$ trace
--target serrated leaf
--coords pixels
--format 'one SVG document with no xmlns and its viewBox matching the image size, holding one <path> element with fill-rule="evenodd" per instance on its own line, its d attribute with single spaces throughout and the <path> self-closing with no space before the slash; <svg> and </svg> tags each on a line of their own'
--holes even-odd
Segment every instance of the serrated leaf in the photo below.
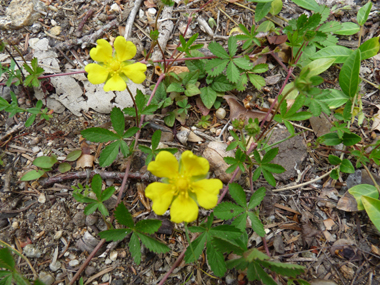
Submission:
<svg viewBox="0 0 380 285">
<path fill-rule="evenodd" d="M 231 251 L 238 255 L 242 256 L 244 252 L 245 251 L 241 248 L 236 244 L 231 241 L 227 241 L 223 239 L 220 239 L 216 237 L 215 237 L 213 238 L 212 239 L 212 243 L 216 249 L 217 250 L 223 253 L 230 253 Z"/>
<path fill-rule="evenodd" d="M 340 22 L 336 21 L 330 21 L 323 24 L 322 24 L 318 30 L 325 33 L 335 32 L 341 29 L 342 28 L 342 24 Z"/>
<path fill-rule="evenodd" d="M 131 128 L 130 128 L 126 131 L 122 137 L 124 138 L 128 138 L 131 137 L 136 134 L 139 130 L 139 128 L 137 127 L 133 127 Z"/>
<path fill-rule="evenodd" d="M 305 272 L 305 267 L 301 266 L 301 265 L 285 263 L 280 262 L 276 262 L 265 260 L 266 261 L 261 261 L 261 265 L 269 269 L 274 272 L 278 273 L 278 274 L 287 276 L 291 277 L 295 277 Z"/>
<path fill-rule="evenodd" d="M 321 100 L 328 104 L 329 108 L 335 109 L 345 104 L 351 98 L 349 97 L 341 91 L 336 89 L 327 89 L 329 90 L 325 90 L 319 98 L 319 100 Z"/>
<path fill-rule="evenodd" d="M 237 183 L 230 183 L 229 186 L 229 192 L 231 196 L 235 201 L 236 203 L 244 208 L 247 206 L 246 195 L 242 187 Z"/>
<path fill-rule="evenodd" d="M 234 36 L 230 36 L 228 40 L 228 47 L 229 53 L 231 57 L 235 56 L 237 51 L 237 38 Z"/>
<path fill-rule="evenodd" d="M 95 212 L 99 207 L 99 203 L 97 202 L 93 203 L 91 203 L 87 205 L 84 209 L 84 213 L 85 215 L 89 215 Z"/>
<path fill-rule="evenodd" d="M 178 92 L 180 93 L 185 91 L 185 90 L 180 83 L 176 82 L 174 82 L 172 83 L 168 86 L 166 91 L 169 92 Z"/>
<path fill-rule="evenodd" d="M 211 77 L 212 76 L 216 76 L 222 73 L 225 69 L 229 61 L 229 59 L 224 59 L 214 58 L 216 59 L 212 59 L 206 64 L 205 69 Z"/>
<path fill-rule="evenodd" d="M 215 77 L 212 83 L 211 87 L 217 92 L 225 92 L 234 89 L 234 84 L 230 83 L 227 79 L 225 75 L 220 75 L 217 77 Z"/>
<path fill-rule="evenodd" d="M 252 228 L 260 237 L 264 237 L 265 235 L 264 227 L 263 225 L 257 216 L 252 212 L 248 212 L 248 215 L 251 221 Z"/>
<path fill-rule="evenodd" d="M 207 250 L 206 248 L 207 255 L 207 259 L 212 271 L 213 271 L 216 276 L 220 277 L 224 276 L 224 275 L 227 270 L 223 254 L 215 249 L 211 242 L 207 242 Z"/>
<path fill-rule="evenodd" d="M 199 257 L 203 251 L 207 236 L 205 235 L 207 234 L 202 234 L 192 242 L 191 243 L 191 248 L 190 246 L 186 249 L 185 256 L 185 262 L 188 263 L 195 262 Z"/>
<path fill-rule="evenodd" d="M 114 107 L 111 112 L 110 115 L 112 126 L 119 136 L 122 136 L 124 132 L 125 126 L 125 121 L 123 113 L 120 108 L 116 107 Z"/>
<path fill-rule="evenodd" d="M 268 64 L 262 63 L 264 64 L 258 64 L 253 67 L 253 69 L 251 69 L 251 72 L 256 73 L 263 73 L 269 70 Z"/>
<path fill-rule="evenodd" d="M 255 191 L 252 195 L 250 201 L 248 205 L 248 209 L 253 209 L 261 203 L 264 198 L 266 194 L 266 190 L 265 187 L 261 187 Z"/>
<path fill-rule="evenodd" d="M 271 276 L 263 270 L 259 264 L 259 262 L 253 262 L 248 265 L 247 276 L 248 280 L 252 281 L 255 280 L 260 280 L 264 283 L 262 284 L 271 285 L 277 285 L 277 283 L 273 280 Z"/>
<path fill-rule="evenodd" d="M 107 146 L 101 153 L 99 159 L 99 165 L 102 167 L 106 167 L 110 165 L 116 160 L 118 153 L 119 153 L 120 141 L 117 141 Z"/>
<path fill-rule="evenodd" d="M 15 267 L 15 262 L 9 249 L 7 248 L 4 248 L 0 249 L 0 268 L 5 268 L 11 271 L 13 271 Z"/>
<path fill-rule="evenodd" d="M 114 214 L 119 224 L 121 224 L 130 228 L 134 228 L 134 222 L 132 216 L 126 207 L 123 202 L 119 202 L 121 203 L 117 206 Z"/>
<path fill-rule="evenodd" d="M 170 249 L 170 248 L 164 244 L 151 237 L 150 237 L 138 232 L 136 232 L 142 243 L 150 250 L 156 253 L 165 253 L 171 250 Z"/>
<path fill-rule="evenodd" d="M 260 76 L 255 74 L 249 73 L 248 75 L 250 82 L 254 85 L 256 89 L 260 90 L 266 85 L 265 80 L 264 78 Z"/>
<path fill-rule="evenodd" d="M 276 186 L 276 181 L 274 177 L 271 173 L 271 172 L 268 171 L 262 168 L 262 170 L 261 170 L 264 177 L 267 182 L 274 187 Z"/>
<path fill-rule="evenodd" d="M 216 56 L 220 58 L 227 59 L 229 58 L 229 56 L 227 52 L 225 50 L 219 43 L 215 42 L 211 42 L 208 46 L 209 50 Z"/>
<path fill-rule="evenodd" d="M 242 69 L 247 70 L 253 69 L 252 68 L 252 64 L 248 59 L 241 57 L 239 58 L 235 58 L 232 60 L 236 65 L 237 66 Z"/>
<path fill-rule="evenodd" d="M 119 135 L 108 130 L 103 128 L 93 127 L 95 128 L 91 128 L 81 131 L 81 135 L 86 139 L 92 142 L 99 142 L 104 143 L 110 141 L 119 139 L 120 137 Z"/>
<path fill-rule="evenodd" d="M 162 222 L 163 221 L 150 219 L 148 220 L 142 220 L 136 223 L 135 229 L 148 234 L 153 234 L 158 231 L 158 230 L 161 226 Z"/>
<path fill-rule="evenodd" d="M 241 233 L 240 229 L 230 225 L 221 225 L 219 226 L 213 227 L 209 230 L 209 234 L 216 237 L 223 239 L 229 240 L 238 238 L 239 236 L 240 238 Z"/>
<path fill-rule="evenodd" d="M 114 186 L 111 186 L 107 188 L 103 191 L 102 190 L 100 201 L 104 202 L 105 201 L 109 199 L 113 194 L 115 191 L 116 190 Z"/>
<path fill-rule="evenodd" d="M 128 245 L 131 255 L 134 259 L 134 262 L 138 265 L 140 264 L 141 260 L 141 249 L 140 242 L 138 238 L 136 233 L 133 233 L 129 242 Z"/>
<path fill-rule="evenodd" d="M 231 218 L 235 217 L 244 211 L 244 209 L 238 205 L 235 204 L 230 202 L 223 202 L 219 204 L 214 208 L 214 212 L 215 216 L 221 219 L 226 220 L 233 219 Z"/>
<path fill-rule="evenodd" d="M 238 68 L 237 68 L 233 62 L 230 62 L 227 67 L 226 73 L 227 77 L 230 82 L 235 83 L 237 82 L 240 76 L 240 72 Z"/>
<path fill-rule="evenodd" d="M 105 239 L 107 240 L 105 241 L 119 241 L 124 239 L 132 230 L 128 229 L 112 229 L 114 230 L 109 230 L 100 232 L 99 234 L 100 238 Z"/>
<path fill-rule="evenodd" d="M 279 149 L 280 148 L 273 148 L 268 151 L 267 152 L 264 156 L 261 162 L 263 164 L 269 163 L 271 161 L 277 156 Z"/>
</svg>

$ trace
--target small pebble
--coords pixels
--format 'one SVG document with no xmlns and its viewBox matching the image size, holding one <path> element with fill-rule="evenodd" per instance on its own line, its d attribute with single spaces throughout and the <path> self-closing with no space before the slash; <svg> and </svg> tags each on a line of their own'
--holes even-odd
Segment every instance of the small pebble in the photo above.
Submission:
<svg viewBox="0 0 380 285">
<path fill-rule="evenodd" d="M 232 141 L 231 142 L 235 139 L 231 136 L 229 136 L 228 139 L 228 141 Z"/>
<path fill-rule="evenodd" d="M 78 265 L 79 265 L 79 261 L 75 259 L 73 261 L 72 259 L 69 263 L 69 266 L 74 267 Z"/>
<path fill-rule="evenodd" d="M 54 236 L 54 238 L 53 236 L 54 240 L 59 240 L 62 236 L 63 231 L 57 231 Z"/>
<path fill-rule="evenodd" d="M 40 157 L 44 155 L 44 153 L 42 152 L 40 152 L 35 156 Z"/>
<path fill-rule="evenodd" d="M 229 126 L 228 129 L 229 131 L 233 130 L 233 126 Z"/>
<path fill-rule="evenodd" d="M 55 281 L 54 277 L 49 273 L 42 271 L 39 273 L 39 277 L 40 281 L 41 281 L 46 285 L 50 285 L 54 283 Z"/>
<path fill-rule="evenodd" d="M 216 112 L 216 117 L 219 119 L 224 119 L 226 115 L 226 112 L 224 108 L 219 108 Z"/>
<path fill-rule="evenodd" d="M 111 264 L 112 262 L 112 260 L 108 258 L 105 260 L 105 264 Z"/>
<path fill-rule="evenodd" d="M 39 197 L 38 198 L 38 202 L 42 204 L 44 204 L 46 201 L 46 197 L 44 193 L 40 193 Z"/>
<path fill-rule="evenodd" d="M 83 227 L 85 225 L 85 221 L 86 217 L 84 213 L 82 212 L 78 212 L 78 213 L 74 215 L 73 220 L 74 224 L 79 227 Z"/>
<path fill-rule="evenodd" d="M 52 26 L 56 26 L 57 24 L 57 22 L 53 19 L 51 19 L 51 24 Z"/>
<path fill-rule="evenodd" d="M 195 131 L 193 130 L 197 130 L 197 127 L 196 126 L 192 126 L 191 129 L 191 130 Z"/>
<path fill-rule="evenodd" d="M 93 225 L 97 222 L 98 218 L 96 215 L 88 215 L 86 218 L 86 225 L 89 226 Z"/>
<path fill-rule="evenodd" d="M 88 266 L 87 268 L 86 266 L 85 272 L 86 276 L 89 276 L 87 277 L 91 276 L 96 272 L 96 268 L 92 266 Z"/>
<path fill-rule="evenodd" d="M 211 133 L 216 133 L 216 128 L 212 127 L 210 130 Z"/>
<path fill-rule="evenodd" d="M 156 14 L 157 10 L 154 8 L 149 8 L 148 11 L 149 14 L 153 16 Z"/>
<path fill-rule="evenodd" d="M 103 282 L 108 282 L 110 278 L 110 274 L 108 273 L 104 275 L 103 274 L 102 281 Z"/>
<path fill-rule="evenodd" d="M 216 136 L 219 136 L 221 134 L 222 130 L 221 129 L 217 129 L 216 132 Z"/>
<path fill-rule="evenodd" d="M 117 251 L 112 251 L 110 254 L 110 260 L 115 261 L 117 259 L 118 253 Z"/>
<path fill-rule="evenodd" d="M 36 146 L 35 145 L 32 149 L 33 153 L 38 153 L 40 151 L 40 147 Z"/>
<path fill-rule="evenodd" d="M 41 257 L 42 253 L 34 244 L 27 244 L 23 249 L 23 253 L 28 257 L 33 258 L 37 258 Z"/>
<path fill-rule="evenodd" d="M 17 221 L 12 223 L 12 227 L 13 229 L 17 229 L 19 227 L 19 223 Z"/>
<path fill-rule="evenodd" d="M 58 261 L 54 262 L 56 263 L 50 263 L 49 266 L 50 270 L 54 272 L 60 269 L 61 269 L 61 263 Z"/>
</svg>

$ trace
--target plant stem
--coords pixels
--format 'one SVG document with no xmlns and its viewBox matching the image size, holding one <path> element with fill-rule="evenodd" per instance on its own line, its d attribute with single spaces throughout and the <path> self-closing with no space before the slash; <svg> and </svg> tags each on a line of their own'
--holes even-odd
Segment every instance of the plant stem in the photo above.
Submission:
<svg viewBox="0 0 380 285">
<path fill-rule="evenodd" d="M 126 87 L 126 88 L 133 102 L 134 107 L 136 116 L 136 126 L 140 125 L 139 124 L 138 109 L 134 98 L 132 93 L 129 88 L 127 84 Z"/>
<path fill-rule="evenodd" d="M 374 184 L 374 185 L 380 194 L 380 188 L 373 176 L 370 171 L 364 163 L 363 166 L 367 172 L 371 179 Z"/>
</svg>

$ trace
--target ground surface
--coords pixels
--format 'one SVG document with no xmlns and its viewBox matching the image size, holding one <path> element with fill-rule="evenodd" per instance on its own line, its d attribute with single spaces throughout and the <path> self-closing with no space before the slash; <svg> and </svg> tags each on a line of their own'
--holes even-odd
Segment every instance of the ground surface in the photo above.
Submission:
<svg viewBox="0 0 380 285">
<path fill-rule="evenodd" d="M 37 119 L 31 127 L 24 128 L 25 114 L 19 114 L 10 119 L 5 111 L 0 112 L 1 155 L 4 165 L 0 169 L 0 239 L 22 251 L 30 259 L 35 270 L 49 284 L 67 284 L 100 239 L 96 234 L 107 228 L 97 213 L 87 217 L 83 214 L 84 205 L 75 201 L 72 196 L 72 186 L 87 183 L 86 172 L 73 163 L 73 170 L 80 178 L 69 177 L 48 185 L 44 179 L 31 183 L 19 181 L 20 177 L 34 166 L 30 165 L 37 156 L 55 154 L 61 159 L 74 149 L 86 149 L 97 158 L 102 147 L 97 144 L 86 145 L 80 141 L 80 130 L 95 126 L 108 126 L 109 117 L 105 114 L 112 106 L 125 104 L 114 94 L 106 100 L 89 103 L 91 92 L 86 92 L 86 79 L 77 77 L 73 82 L 81 89 L 73 104 L 62 98 L 65 94 L 52 89 L 43 101 L 56 106 L 57 111 L 49 121 Z M 269 192 L 260 208 L 260 215 L 267 231 L 266 238 L 272 257 L 281 261 L 299 263 L 307 268 L 303 278 L 316 284 L 379 284 L 379 236 L 364 213 L 346 211 L 353 201 L 342 197 L 347 189 L 355 183 L 371 183 L 366 172 L 359 170 L 348 178 L 346 174 L 337 183 L 326 177 L 321 180 L 316 179 L 329 171 L 327 158 L 331 151 L 321 148 L 312 148 L 317 137 L 324 133 L 328 120 L 314 118 L 296 129 L 301 135 L 279 145 L 280 151 L 276 162 L 284 166 L 288 171 L 277 177 L 278 183 L 276 188 L 271 187 L 262 179 L 255 183 L 254 189 L 265 186 Z M 58 72 L 81 70 L 89 59 L 89 51 L 98 37 L 110 40 L 125 33 L 123 28 L 135 1 L 100 1 L 74 0 L 47 2 L 53 8 L 41 15 L 29 26 L 16 30 L 0 31 L 0 37 L 16 44 L 26 59 L 31 59 L 36 51 L 29 46 L 29 38 L 47 39 L 50 47 L 60 47 L 54 49 Z M 143 247 L 142 263 L 138 266 L 134 263 L 126 246 L 128 239 L 116 244 L 108 243 L 90 263 L 82 277 L 89 284 L 157 284 L 170 268 L 185 247 L 186 240 L 182 225 L 171 225 L 168 216 L 162 216 L 164 226 L 156 236 L 172 249 L 169 255 L 155 254 Z M 145 186 L 155 178 L 146 175 L 143 156 L 138 153 L 134 159 L 131 171 L 132 175 L 122 200 L 136 219 L 157 218 L 142 194 Z M 249 26 L 253 24 L 251 11 L 235 4 L 215 0 L 198 14 L 207 20 L 211 17 L 219 21 L 213 38 L 224 45 L 234 24 L 226 15 L 235 21 Z M 182 263 L 167 280 L 166 284 L 248 284 L 244 272 L 228 271 L 224 279 L 212 278 L 203 272 L 213 275 L 204 259 L 200 259 L 199 267 Z M 167 145 L 181 150 L 190 149 L 199 155 L 203 154 L 211 138 L 216 140 L 217 134 L 228 123 L 229 105 L 224 101 L 221 106 L 228 111 L 225 119 L 218 119 L 213 108 L 210 113 L 212 124 L 206 129 L 198 129 L 204 136 L 184 145 L 170 134 L 164 139 Z M 151 41 L 145 36 L 154 26 L 156 3 L 150 0 L 142 3 L 133 25 L 131 38 L 139 47 L 136 60 L 142 59 L 142 51 L 149 49 Z M 352 130 L 365 138 L 365 143 L 372 143 L 378 134 L 371 131 L 371 119 L 377 112 L 380 101 L 378 91 L 369 84 L 362 84 L 364 111 L 367 119 L 361 127 L 354 124 Z M 252 94 L 252 102 L 267 108 L 269 98 L 275 98 L 287 73 L 269 56 L 270 69 L 264 77 L 277 76 L 278 80 L 268 86 L 268 92 L 259 92 L 253 88 L 235 94 L 240 100 Z M 188 21 L 184 14 L 202 6 L 202 1 L 193 1 L 186 9 L 183 3 L 176 4 L 168 19 L 175 25 L 165 50 L 170 56 L 178 42 L 178 37 Z M 125 161 L 121 157 L 107 169 L 101 169 L 95 159 L 94 169 L 103 171 L 105 183 L 119 188 L 122 179 L 106 178 L 106 173 L 124 173 Z M 149 146 L 149 141 L 155 129 L 165 128 L 162 114 L 147 118 L 152 124 L 142 132 L 142 142 Z M 30 94 L 15 89 L 20 107 L 26 108 L 34 106 L 36 102 L 32 89 Z M 373 73 L 377 66 L 376 59 L 363 62 L 361 75 L 378 85 Z M 200 120 L 201 112 L 192 98 L 189 116 L 184 123 L 185 127 L 192 127 Z M 200 33 L 197 42 L 207 44 L 214 39 L 195 21 L 190 25 L 191 33 Z M 286 19 L 296 17 L 305 11 L 291 3 L 285 3 L 280 16 Z M 378 36 L 379 17 L 375 12 L 366 26 L 366 35 Z M 351 21 L 363 3 L 355 1 L 351 11 L 344 11 L 337 21 Z M 249 245 L 264 250 L 262 239 L 249 229 Z M 321 76 L 337 86 L 338 69 L 332 68 Z M 151 66 L 144 86 L 149 93 L 149 87 L 158 77 Z M 341 45 L 357 47 L 357 36 L 342 37 Z M 78 39 L 92 35 L 99 30 L 104 31 L 101 36 L 92 38 L 87 45 L 78 44 Z M 33 278 L 32 272 L 25 262 L 18 260 L 18 266 L 27 277 Z M 317 181 L 304 187 L 290 190 L 276 191 L 313 179 Z M 249 181 L 245 174 L 238 180 L 250 198 Z M 270 140 L 277 141 L 287 136 L 286 130 L 279 128 Z M 56 249 L 61 266 L 52 271 L 51 266 Z M 0 16 L 4 15 L 10 1 L 1 0 Z M 109 210 L 115 209 L 116 195 L 106 204 Z M 371 171 L 376 176 L 380 169 L 374 164 Z M 179 122 L 169 132 L 180 132 Z M 61 175 L 55 170 L 48 173 L 49 177 Z M 223 175 L 223 171 L 217 168 L 214 172 L 219 177 Z M 222 137 L 225 142 L 229 138 L 226 133 Z M 127 120 L 128 127 L 133 125 L 133 121 Z M 93 14 L 84 21 L 90 10 Z M 10 60 L 6 57 L 2 57 L 3 63 Z M 201 218 L 208 213 L 201 211 Z M 113 21 L 114 25 L 103 27 Z M 58 25 L 63 29 L 54 31 Z M 82 30 L 77 30 L 83 21 Z M 326 89 L 332 87 L 325 82 Z M 278 282 L 285 284 L 281 277 Z M 322 283 L 327 279 L 332 283 Z"/>
</svg>

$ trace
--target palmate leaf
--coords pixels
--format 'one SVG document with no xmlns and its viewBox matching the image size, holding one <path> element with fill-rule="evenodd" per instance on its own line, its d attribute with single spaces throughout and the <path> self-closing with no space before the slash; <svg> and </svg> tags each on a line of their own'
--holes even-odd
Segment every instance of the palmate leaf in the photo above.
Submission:
<svg viewBox="0 0 380 285">
<path fill-rule="evenodd" d="M 259 263 L 260 262 L 255 261 L 248 264 L 247 276 L 248 280 L 252 281 L 256 280 L 260 281 L 260 280 L 264 283 L 262 284 L 271 285 L 277 285 L 277 284 L 261 267 Z"/>
<path fill-rule="evenodd" d="M 294 277 L 303 273 L 305 269 L 304 267 L 296 264 L 283 263 L 279 262 L 275 262 L 264 260 L 266 261 L 260 261 L 260 264 L 274 272 L 278 273 L 278 274 L 287 276 Z"/>
<path fill-rule="evenodd" d="M 224 275 L 227 270 L 223 255 L 221 251 L 216 250 L 212 243 L 208 241 L 207 243 L 207 247 L 206 251 L 207 255 L 207 259 L 212 271 L 213 271 L 216 276 L 220 277 L 224 276 Z"/>
<path fill-rule="evenodd" d="M 216 59 L 212 59 L 206 64 L 205 69 L 210 76 L 216 76 L 222 73 L 225 69 L 229 61 L 229 59 L 224 59 L 214 58 Z"/>
<path fill-rule="evenodd" d="M 186 251 L 185 254 L 185 262 L 188 263 L 195 262 L 199 257 L 202 253 L 204 248 L 207 237 L 206 234 L 202 234 L 192 242 L 191 243 L 191 247 L 189 246 Z"/>
<path fill-rule="evenodd" d="M 116 208 L 115 213 L 115 218 L 117 219 L 118 223 L 128 227 L 130 228 L 134 228 L 134 222 L 132 216 L 122 201 Z"/>
<path fill-rule="evenodd" d="M 156 253 L 165 253 L 171 250 L 170 249 L 170 248 L 164 244 L 151 237 L 138 232 L 136 232 L 137 235 L 140 239 L 143 244 L 150 250 Z"/>
<path fill-rule="evenodd" d="M 112 229 L 114 230 L 109 230 L 103 231 L 99 233 L 100 238 L 105 239 L 107 240 L 105 241 L 119 241 L 124 239 L 128 234 L 132 232 L 132 230 L 130 229 Z"/>
<path fill-rule="evenodd" d="M 226 220 L 233 219 L 231 218 L 235 217 L 244 211 L 244 209 L 238 205 L 235 204 L 230 202 L 223 202 L 219 204 L 214 208 L 214 210 L 215 216 L 221 219 Z"/>
<path fill-rule="evenodd" d="M 136 233 L 133 233 L 131 237 L 130 241 L 128 245 L 130 252 L 134 259 L 134 262 L 138 265 L 140 264 L 141 260 L 141 249 L 140 242 L 138 238 Z"/>
<path fill-rule="evenodd" d="M 162 222 L 163 221 L 150 219 L 148 220 L 142 220 L 136 223 L 135 229 L 144 233 L 151 234 L 153 234 L 158 231 L 158 230 L 161 226 Z"/>
</svg>

